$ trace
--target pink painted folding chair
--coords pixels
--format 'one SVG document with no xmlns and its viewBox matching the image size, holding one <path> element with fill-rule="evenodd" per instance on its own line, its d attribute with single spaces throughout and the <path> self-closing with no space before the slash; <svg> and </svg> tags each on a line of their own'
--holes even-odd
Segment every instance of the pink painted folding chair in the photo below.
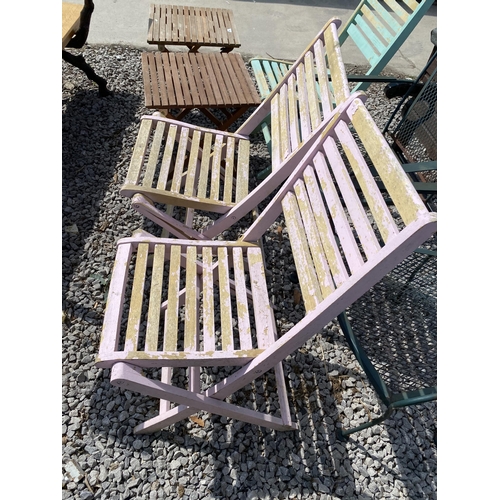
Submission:
<svg viewBox="0 0 500 500">
<path fill-rule="evenodd" d="M 160 400 L 159 414 L 135 427 L 137 433 L 155 432 L 199 411 L 204 411 L 279 430 L 298 429 L 290 411 L 282 362 L 339 315 L 408 256 L 436 230 L 436 214 L 428 211 L 361 100 L 355 97 L 349 100 L 343 113 L 336 114 L 328 122 L 321 135 L 311 143 L 279 191 L 239 241 L 190 240 L 136 235 L 119 241 L 109 292 L 97 362 L 97 366 L 111 369 L 111 384 Z M 278 338 L 273 309 L 269 300 L 263 251 L 257 242 L 282 211 L 284 213 L 306 313 L 289 331 Z M 274 370 L 278 411 L 273 414 L 228 402 L 227 398 L 270 370 Z M 189 376 L 188 385 L 176 386 L 171 374 L 174 367 L 185 367 Z M 216 379 L 220 367 L 235 367 L 229 376 Z M 211 386 L 203 375 L 211 371 L 215 367 Z M 355 176 L 362 193 L 354 187 L 350 174 Z"/>
<path fill-rule="evenodd" d="M 287 74 L 262 103 L 234 133 L 204 128 L 155 115 L 142 118 L 127 175 L 120 192 L 124 196 L 132 198 L 132 206 L 145 217 L 161 226 L 167 233 L 181 238 L 212 239 L 246 215 L 257 206 L 255 196 L 249 205 L 240 205 L 248 193 L 250 158 L 250 135 L 270 115 L 273 142 L 272 157 L 272 171 L 284 169 L 283 173 L 272 178 L 265 191 L 259 192 L 261 202 L 277 187 L 298 162 L 307 149 L 304 145 L 318 137 L 327 122 L 350 95 L 337 32 L 341 22 L 337 19 L 330 19 L 292 66 Z M 201 229 L 192 228 L 194 216 L 199 211 L 210 212 L 216 219 L 215 223 Z"/>
</svg>

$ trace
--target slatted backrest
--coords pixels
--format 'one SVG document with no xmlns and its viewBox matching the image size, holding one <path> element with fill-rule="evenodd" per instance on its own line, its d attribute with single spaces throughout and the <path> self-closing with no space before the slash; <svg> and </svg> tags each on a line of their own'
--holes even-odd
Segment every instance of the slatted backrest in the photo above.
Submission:
<svg viewBox="0 0 500 500">
<path fill-rule="evenodd" d="M 339 19 L 331 19 L 292 66 L 282 80 L 266 98 L 257 109 L 238 130 L 237 133 L 247 135 L 254 131 L 269 114 L 271 115 L 272 153 L 273 169 L 278 168 L 287 157 L 297 151 L 303 142 L 318 133 L 332 115 L 336 106 L 344 102 L 350 95 L 337 32 L 340 23 Z"/>
<path fill-rule="evenodd" d="M 110 367 L 118 360 L 132 360 L 135 365 L 147 367 L 164 366 L 236 366 L 245 364 L 274 342 L 276 334 L 274 319 L 265 282 L 265 272 L 260 247 L 255 244 L 242 244 L 210 241 L 171 240 L 140 235 L 119 240 L 108 298 L 97 362 L 100 367 Z"/>
<path fill-rule="evenodd" d="M 336 302 L 346 292 L 344 308 L 358 298 L 353 289 L 366 291 L 429 237 L 436 230 L 436 215 L 428 211 L 361 100 L 355 98 L 348 107 L 345 116 L 331 123 L 287 181 L 255 222 L 243 236 L 242 241 L 251 241 L 260 237 L 280 213 L 284 215 L 306 310 L 310 312 L 318 308 L 331 307 L 338 309 Z"/>
<path fill-rule="evenodd" d="M 362 0 L 339 34 L 339 41 L 341 45 L 348 39 L 352 40 L 361 53 L 366 59 L 370 67 L 365 75 L 378 75 L 392 58 L 434 2 L 434 0 Z M 353 90 L 366 90 L 371 82 L 361 82 Z"/>
</svg>

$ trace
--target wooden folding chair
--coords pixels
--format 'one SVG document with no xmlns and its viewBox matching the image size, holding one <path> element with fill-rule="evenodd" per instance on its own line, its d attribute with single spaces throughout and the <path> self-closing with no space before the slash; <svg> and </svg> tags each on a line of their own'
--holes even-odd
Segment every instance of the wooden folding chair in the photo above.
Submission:
<svg viewBox="0 0 500 500">
<path fill-rule="evenodd" d="M 428 211 L 360 99 L 351 99 L 342 117 L 334 116 L 317 139 L 309 145 L 301 160 L 275 196 L 238 242 L 160 238 L 138 235 L 120 240 L 109 290 L 97 366 L 111 369 L 111 384 L 161 400 L 159 414 L 134 428 L 137 433 L 155 432 L 201 410 L 279 430 L 297 429 L 288 406 L 282 361 L 335 318 L 401 262 L 436 230 L 436 214 Z M 306 313 L 290 330 L 279 338 L 267 289 L 264 256 L 257 242 L 282 211 L 284 213 Z M 273 368 L 275 372 L 276 392 L 280 410 L 274 414 L 224 401 L 229 397 Z M 353 343 L 358 359 L 376 388 L 384 391 L 382 401 L 390 406 L 390 411 L 404 403 L 415 404 L 434 397 L 435 393 L 394 397 L 373 375 L 375 369 Z M 214 367 L 236 367 L 231 374 L 205 387 L 200 381 L 201 367 L 204 371 Z M 175 386 L 172 371 L 174 367 L 185 367 L 190 376 L 187 386 Z M 352 170 L 363 191 L 360 196 L 349 178 Z M 373 178 L 366 154 L 376 170 L 378 179 Z M 392 200 L 389 208 L 385 195 L 386 190 Z M 377 180 L 384 184 L 384 193 L 378 188 Z M 161 375 L 150 371 L 161 368 Z"/>
<path fill-rule="evenodd" d="M 339 19 L 331 19 L 292 66 L 288 74 L 234 134 L 191 125 L 157 115 L 143 117 L 126 179 L 121 189 L 121 194 L 132 198 L 132 206 L 146 217 L 162 226 L 167 232 L 182 238 L 214 237 L 249 212 L 232 210 L 248 195 L 250 144 L 249 135 L 269 116 L 273 139 L 272 170 L 279 170 L 286 163 L 288 171 L 300 161 L 305 141 L 313 141 L 321 132 L 328 120 L 350 95 L 337 34 Z M 216 229 L 213 225 L 201 231 L 191 228 L 195 210 L 207 211 L 222 217 Z M 186 207 L 183 221 L 173 215 L 173 206 Z M 274 183 L 274 188 L 267 192 L 261 201 L 279 185 Z M 250 210 L 258 206 L 254 199 Z M 321 95 L 318 101 L 316 91 Z M 274 182 L 280 182 L 276 176 Z"/>
</svg>

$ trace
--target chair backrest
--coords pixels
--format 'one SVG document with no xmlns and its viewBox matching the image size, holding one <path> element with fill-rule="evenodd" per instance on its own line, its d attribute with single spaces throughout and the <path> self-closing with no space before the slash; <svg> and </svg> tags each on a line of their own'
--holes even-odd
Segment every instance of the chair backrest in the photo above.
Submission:
<svg viewBox="0 0 500 500">
<path fill-rule="evenodd" d="M 435 0 L 405 0 L 401 3 L 394 0 L 361 0 L 347 22 L 342 24 L 339 34 L 339 42 L 341 46 L 348 40 L 365 60 L 369 67 L 366 76 L 376 76 L 380 73 L 396 53 L 431 6 Z M 290 61 L 257 57 L 250 60 L 261 98 L 266 98 L 279 83 L 290 68 Z M 366 90 L 372 82 L 364 81 L 355 85 L 350 91 Z"/>
<path fill-rule="evenodd" d="M 431 6 L 435 0 L 362 0 L 339 34 L 339 41 L 341 45 L 348 39 L 351 39 L 370 65 L 366 75 L 378 75 L 393 57 Z M 360 90 L 366 90 L 371 82 L 361 82 L 354 87 L 353 91 Z"/>
<path fill-rule="evenodd" d="M 346 74 L 341 54 L 337 30 L 341 23 L 338 19 L 332 18 L 323 28 L 291 67 L 283 79 L 279 82 L 255 111 L 237 131 L 238 134 L 249 135 L 271 114 L 271 129 L 273 145 L 272 158 L 273 169 L 278 168 L 287 157 L 297 151 L 305 140 L 320 133 L 321 128 L 332 115 L 336 106 L 344 102 L 350 95 Z"/>
<path fill-rule="evenodd" d="M 436 229 L 436 214 L 429 212 L 366 108 L 360 99 L 353 99 L 341 119 L 332 121 L 276 195 L 242 237 L 242 241 L 253 241 L 259 238 L 283 211 L 306 309 L 309 313 L 316 311 L 322 315 L 329 309 L 329 322 L 366 291 L 428 238 Z M 361 190 L 356 189 L 354 179 Z"/>
</svg>

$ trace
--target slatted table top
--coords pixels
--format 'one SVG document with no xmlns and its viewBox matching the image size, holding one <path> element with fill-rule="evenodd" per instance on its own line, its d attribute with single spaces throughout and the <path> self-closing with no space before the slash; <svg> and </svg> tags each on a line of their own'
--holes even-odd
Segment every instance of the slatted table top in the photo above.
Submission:
<svg viewBox="0 0 500 500">
<path fill-rule="evenodd" d="M 201 106 L 218 108 L 222 108 L 246 105 L 259 105 L 261 101 L 242 58 L 240 54 L 234 52 L 229 54 L 215 52 L 207 53 L 167 52 L 143 52 L 142 61 L 146 100 L 146 107 L 163 108 L 196 108 Z"/>
<path fill-rule="evenodd" d="M 62 5 L 62 48 L 64 48 L 79 28 L 80 20 L 80 14 L 84 5 L 75 4 L 71 3 L 63 2 Z"/>
<path fill-rule="evenodd" d="M 218 46 L 223 47 L 228 51 L 241 45 L 234 23 L 233 13 L 230 9 L 208 8 L 199 7 L 156 4 L 150 4 L 149 25 L 147 40 L 148 44 L 169 45 L 185 45 L 196 52 L 200 46 Z"/>
</svg>

